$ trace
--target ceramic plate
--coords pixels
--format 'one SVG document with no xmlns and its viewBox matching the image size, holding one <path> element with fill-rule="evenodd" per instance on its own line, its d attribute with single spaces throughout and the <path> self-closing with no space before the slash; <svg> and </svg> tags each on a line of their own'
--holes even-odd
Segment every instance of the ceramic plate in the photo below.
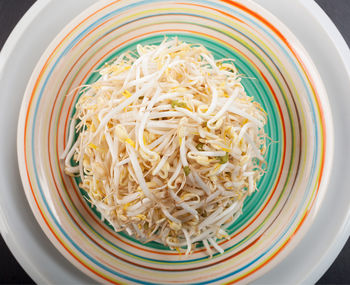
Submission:
<svg viewBox="0 0 350 285">
<path fill-rule="evenodd" d="M 349 56 L 346 46 L 341 37 L 324 13 L 312 1 L 300 2 L 279 1 L 277 4 L 262 0 L 258 2 L 280 17 L 297 35 L 311 55 L 324 81 L 329 95 L 335 123 L 335 153 L 334 168 L 329 185 L 338 191 L 327 191 L 310 230 L 289 255 L 274 268 L 255 281 L 259 283 L 294 284 L 304 281 L 308 284 L 316 281 L 332 262 L 349 235 L 349 226 L 346 222 L 349 211 L 347 189 L 342 186 L 348 179 L 348 166 L 341 157 L 348 153 L 342 142 L 350 138 L 346 128 L 349 120 L 345 106 L 350 105 L 346 95 L 349 78 L 348 68 L 344 63 Z M 9 138 L 1 142 L 2 149 L 1 158 L 2 167 L 1 178 L 1 232 L 7 243 L 21 264 L 37 283 L 85 283 L 92 282 L 67 262 L 51 245 L 42 234 L 32 216 L 24 199 L 15 163 L 9 163 L 15 154 L 15 128 L 19 105 L 27 81 L 35 63 L 51 39 L 71 17 L 89 5 L 88 1 L 76 1 L 72 4 L 61 1 L 59 5 L 53 1 L 45 3 L 39 1 L 26 16 L 15 30 L 3 50 L 1 64 L 3 93 L 1 97 L 1 129 L 7 132 Z M 325 232 L 324 221 L 332 211 L 333 221 Z M 318 36 L 324 40 L 323 46 L 314 49 Z M 41 41 L 32 41 L 31 34 L 41 33 Z M 14 68 L 16 62 L 27 63 L 20 69 Z M 71 10 L 64 9 L 64 5 L 71 5 Z M 54 13 L 56 22 L 49 21 Z M 308 26 L 308 33 L 305 32 L 304 26 Z M 301 21 L 295 21 L 296 16 Z M 42 25 L 43 21 L 49 24 Z"/>
<path fill-rule="evenodd" d="M 37 220 L 48 237 L 64 256 L 85 273 L 100 282 L 129 282 L 146 284 L 187 283 L 247 282 L 257 278 L 270 269 L 287 255 L 306 232 L 312 221 L 322 200 L 330 172 L 333 152 L 333 128 L 329 105 L 323 85 L 312 62 L 294 35 L 273 16 L 252 1 L 228 2 L 195 1 L 187 2 L 148 1 L 104 1 L 94 5 L 70 23 L 50 45 L 41 58 L 29 82 L 20 113 L 18 129 L 18 154 L 21 177 L 28 200 Z M 268 114 L 267 133 L 271 140 L 266 157 L 268 171 L 258 183 L 258 192 L 248 198 L 243 208 L 243 214 L 228 229 L 229 239 L 219 241 L 224 253 L 209 257 L 203 247 L 198 245 L 191 256 L 187 257 L 155 242 L 144 244 L 123 232 L 117 233 L 99 218 L 82 196 L 78 181 L 70 178 L 63 173 L 63 162 L 59 158 L 65 147 L 70 119 L 74 114 L 74 106 L 80 95 L 76 87 L 97 80 L 94 71 L 126 50 L 134 50 L 137 44 L 159 44 L 166 37 L 176 37 L 189 43 L 201 43 L 214 53 L 215 58 L 234 58 L 239 71 L 244 77 L 242 83 L 248 94 L 252 96 L 261 104 Z"/>
</svg>

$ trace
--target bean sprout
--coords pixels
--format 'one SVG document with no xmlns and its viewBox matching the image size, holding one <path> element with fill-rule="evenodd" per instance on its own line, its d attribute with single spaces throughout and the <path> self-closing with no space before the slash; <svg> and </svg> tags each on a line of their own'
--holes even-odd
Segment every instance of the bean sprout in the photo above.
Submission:
<svg viewBox="0 0 350 285">
<path fill-rule="evenodd" d="M 185 43 L 175 39 L 165 40 L 159 45 L 137 46 L 137 56 L 130 52 L 122 54 L 113 62 L 100 69 L 100 79 L 90 85 L 86 85 L 76 105 L 76 112 L 71 122 L 67 147 L 63 154 L 66 174 L 73 176 L 79 176 L 81 180 L 80 187 L 86 191 L 91 202 L 117 231 L 125 231 L 145 242 L 153 240 L 180 251 L 181 246 L 187 255 L 193 251 L 195 243 L 202 242 L 209 255 L 213 254 L 212 249 L 220 253 L 224 252 L 219 243 L 220 239 L 228 236 L 225 230 L 230 223 L 240 215 L 245 198 L 256 190 L 257 181 L 263 175 L 264 153 L 266 149 L 264 127 L 267 117 L 261 106 L 245 93 L 238 72 L 231 59 L 215 60 L 212 54 L 202 45 Z M 78 133 L 78 139 L 74 143 L 74 135 Z"/>
</svg>

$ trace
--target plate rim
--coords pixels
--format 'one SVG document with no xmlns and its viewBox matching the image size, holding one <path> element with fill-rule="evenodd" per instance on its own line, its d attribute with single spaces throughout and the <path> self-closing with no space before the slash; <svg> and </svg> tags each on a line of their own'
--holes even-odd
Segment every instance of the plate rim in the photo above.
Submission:
<svg viewBox="0 0 350 285">
<path fill-rule="evenodd" d="M 4 60 L 0 64 L 0 71 L 2 70 L 11 54 L 12 50 L 26 28 L 40 11 L 45 6 L 49 4 L 51 0 L 46 1 L 42 0 L 34 4 L 32 7 L 17 25 L 15 29 L 10 36 L 8 40 L 4 46 L 2 53 Z M 334 36 L 334 33 L 332 37 L 339 38 L 335 40 L 330 37 L 333 41 L 343 41 L 343 45 L 347 47 L 344 40 L 334 26 L 334 25 L 324 13 L 325 18 L 324 21 L 328 21 L 328 29 L 333 29 L 332 33 L 336 32 Z M 345 221 L 349 221 L 350 212 L 348 212 L 348 216 L 345 217 L 342 229 L 343 229 L 345 235 L 350 229 L 350 223 Z M 9 246 L 11 250 L 15 253 L 16 243 L 5 237 L 6 235 L 3 234 L 5 241 Z M 350 58 L 350 54 L 348 49 L 344 49 L 343 51 L 338 51 L 339 54 L 343 54 L 342 58 Z M 336 256 L 336 251 L 341 249 L 342 245 L 346 240 L 344 235 L 343 241 L 338 243 L 338 247 L 335 250 L 334 256 Z M 6 221 L 2 221 L 0 228 L 1 233 L 5 232 Z M 19 261 L 20 257 L 24 256 L 23 253 L 14 254 Z M 310 5 L 316 4 L 317 8 L 320 9 L 317 4 L 310 0 Z M 336 238 L 339 236 L 339 231 L 334 239 L 340 240 Z M 19 263 L 24 267 L 22 262 L 27 262 L 26 260 Z M 28 268 L 33 265 L 27 264 Z M 328 252 L 332 251 L 333 249 L 329 249 Z M 330 260 L 329 264 L 334 260 Z M 2 202 L 0 200 L 0 205 Z M 333 248 L 337 246 L 334 245 Z M 327 269 L 325 267 L 324 271 Z M 36 8 L 37 10 L 33 9 Z"/>
<path fill-rule="evenodd" d="M 302 57 L 302 62 L 306 65 L 305 69 L 313 82 L 312 86 L 317 86 L 317 102 L 326 102 L 320 106 L 323 111 L 323 121 L 325 130 L 330 135 L 326 137 L 327 150 L 324 155 L 325 162 L 321 181 L 317 188 L 317 195 L 313 198 L 312 203 L 309 207 L 307 213 L 302 219 L 302 227 L 300 231 L 296 230 L 292 235 L 292 239 L 288 238 L 283 244 L 283 250 L 276 255 L 263 266 L 258 268 L 259 270 L 253 274 L 244 277 L 245 282 L 250 282 L 259 278 L 275 267 L 291 253 L 298 243 L 309 231 L 318 211 L 317 205 L 321 203 L 330 178 L 333 161 L 333 137 L 334 131 L 332 114 L 326 90 L 321 77 L 309 54 L 295 35 L 293 31 L 286 26 L 280 19 L 263 6 L 251 0 L 244 0 L 243 5 L 259 14 L 270 23 L 278 28 L 284 37 L 288 38 L 288 45 L 292 45 L 292 50 L 297 53 L 296 57 Z M 96 280 L 103 281 L 101 275 L 91 270 L 87 270 L 85 265 L 81 263 L 79 256 L 68 250 L 62 243 L 61 238 L 58 238 L 54 232 L 56 228 L 51 228 L 48 223 L 49 221 L 44 218 L 46 210 L 42 212 L 35 197 L 37 192 L 36 186 L 32 187 L 31 176 L 28 172 L 27 163 L 31 166 L 31 161 L 27 159 L 24 148 L 26 144 L 26 132 L 22 130 L 26 128 L 26 124 L 28 113 L 28 109 L 31 104 L 33 90 L 35 90 L 38 78 L 52 54 L 61 43 L 75 28 L 88 19 L 97 12 L 117 3 L 113 0 L 97 1 L 86 9 L 85 9 L 65 25 L 63 29 L 53 39 L 40 57 L 28 82 L 24 95 L 19 113 L 17 139 L 17 152 L 20 174 L 25 193 L 31 209 L 42 230 L 59 252 L 74 265 L 85 274 Z M 115 277 L 109 274 L 107 278 Z"/>
</svg>

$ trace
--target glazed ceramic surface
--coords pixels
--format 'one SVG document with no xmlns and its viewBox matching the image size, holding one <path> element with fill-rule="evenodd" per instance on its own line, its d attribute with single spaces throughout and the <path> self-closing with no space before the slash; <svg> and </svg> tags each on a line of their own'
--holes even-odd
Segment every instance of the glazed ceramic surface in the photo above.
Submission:
<svg viewBox="0 0 350 285">
<path fill-rule="evenodd" d="M 18 150 L 21 173 L 26 193 L 36 218 L 54 245 L 72 262 L 90 276 L 100 281 L 119 282 L 163 283 L 249 281 L 265 272 L 285 256 L 307 230 L 321 200 L 329 172 L 332 155 L 332 122 L 326 96 L 320 80 L 309 58 L 294 36 L 273 17 L 257 5 L 250 2 L 234 3 L 202 2 L 180 3 L 148 2 L 103 2 L 94 6 L 67 26 L 46 51 L 36 68 L 27 89 L 20 116 L 18 136 Z M 191 257 L 186 258 L 155 243 L 143 244 L 123 233 L 117 233 L 99 220 L 96 214 L 83 199 L 75 181 L 65 176 L 59 156 L 65 146 L 69 120 L 74 112 L 74 105 L 79 95 L 65 96 L 76 87 L 96 79 L 95 69 L 124 50 L 133 49 L 137 43 L 159 43 L 165 37 L 176 37 L 189 42 L 201 43 L 214 52 L 216 57 L 234 57 L 241 73 L 246 76 L 243 83 L 248 93 L 263 105 L 268 114 L 269 120 L 266 130 L 273 141 L 266 156 L 269 171 L 259 183 L 259 190 L 246 201 L 243 214 L 230 228 L 230 239 L 221 243 L 226 252 L 209 259 L 204 250 L 199 247 Z"/>
</svg>

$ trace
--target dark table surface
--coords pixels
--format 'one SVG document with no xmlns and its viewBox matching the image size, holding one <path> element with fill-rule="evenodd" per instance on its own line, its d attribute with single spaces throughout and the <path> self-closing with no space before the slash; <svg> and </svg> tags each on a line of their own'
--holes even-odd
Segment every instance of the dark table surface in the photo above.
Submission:
<svg viewBox="0 0 350 285">
<path fill-rule="evenodd" d="M 0 0 L 0 49 L 1 49 L 11 31 L 22 16 L 31 6 L 36 0 Z M 0 236 L 0 284 L 34 284 L 31 279 L 20 266 L 15 259 Z M 350 47 L 350 0 L 315 0 L 325 11 L 333 21 L 338 28 Z M 350 284 L 350 241 L 349 239 L 345 246 L 337 258 L 329 269 L 316 284 Z"/>
</svg>

